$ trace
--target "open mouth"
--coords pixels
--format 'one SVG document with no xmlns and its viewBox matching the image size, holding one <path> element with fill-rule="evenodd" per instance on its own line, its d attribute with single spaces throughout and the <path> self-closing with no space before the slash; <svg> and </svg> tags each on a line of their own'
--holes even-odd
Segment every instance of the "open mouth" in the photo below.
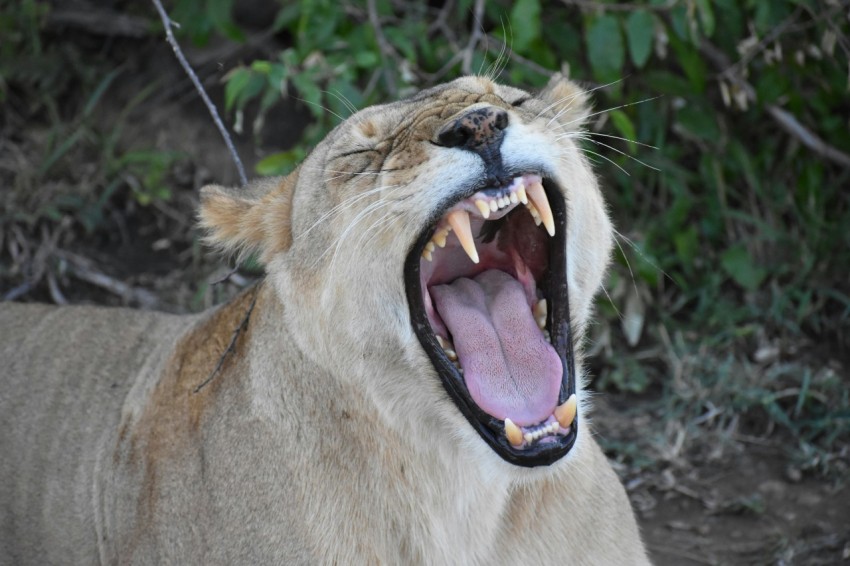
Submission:
<svg viewBox="0 0 850 566">
<path fill-rule="evenodd" d="M 448 206 L 419 237 L 405 262 L 405 281 L 414 329 L 450 396 L 481 437 L 506 461 L 527 467 L 551 464 L 567 453 L 575 442 L 577 429 L 575 383 L 566 276 L 566 206 L 554 183 L 533 172 L 516 176 L 506 186 L 484 188 Z"/>
</svg>

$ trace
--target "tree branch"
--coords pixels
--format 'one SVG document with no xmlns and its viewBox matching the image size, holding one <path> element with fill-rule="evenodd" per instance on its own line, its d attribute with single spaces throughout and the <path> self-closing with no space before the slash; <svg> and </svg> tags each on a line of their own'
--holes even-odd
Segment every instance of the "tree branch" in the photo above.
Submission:
<svg viewBox="0 0 850 566">
<path fill-rule="evenodd" d="M 785 110 L 773 104 L 766 105 L 768 113 L 783 130 L 805 146 L 819 155 L 844 167 L 850 168 L 850 155 L 830 145 L 816 134 L 799 122 L 797 118 Z M 757 100 L 756 92 L 753 86 L 734 70 L 725 54 L 718 48 L 706 41 L 701 41 L 700 50 L 719 69 L 723 77 L 733 82 L 744 91 L 750 100 Z"/>
<path fill-rule="evenodd" d="M 247 179 L 243 165 L 233 144 L 232 140 L 217 111 L 183 53 L 173 34 L 172 27 L 176 24 L 170 19 L 159 0 L 152 0 L 164 25 L 167 40 L 184 70 L 187 74 L 201 97 L 224 140 L 236 165 L 242 186 L 247 184 Z"/>
<path fill-rule="evenodd" d="M 476 0 L 474 8 L 472 28 L 470 34 L 469 40 L 466 47 L 463 52 L 462 72 L 467 75 L 472 74 L 471 64 L 475 49 L 479 41 L 483 34 L 483 19 L 485 3 L 484 0 Z"/>
</svg>

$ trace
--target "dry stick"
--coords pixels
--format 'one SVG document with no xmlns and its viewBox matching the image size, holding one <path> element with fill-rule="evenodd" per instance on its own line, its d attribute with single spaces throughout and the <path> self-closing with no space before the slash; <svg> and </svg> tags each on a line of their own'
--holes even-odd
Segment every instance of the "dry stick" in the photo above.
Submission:
<svg viewBox="0 0 850 566">
<path fill-rule="evenodd" d="M 773 104 L 769 104 L 766 109 L 776 123 L 789 134 L 814 152 L 846 168 L 850 168 L 850 155 L 826 143 L 823 139 L 800 123 L 794 116 L 785 110 Z M 720 69 L 728 70 L 732 68 L 726 55 L 710 43 L 703 41 L 700 45 L 700 51 L 714 63 Z M 753 86 L 738 74 L 733 72 L 722 74 L 743 89 L 751 100 L 756 100 L 756 92 Z"/>
<path fill-rule="evenodd" d="M 468 43 L 463 53 L 462 72 L 467 75 L 472 74 L 471 65 L 474 52 L 479 41 L 483 34 L 483 30 L 484 0 L 476 0 L 474 8 L 472 28 Z"/>
<path fill-rule="evenodd" d="M 376 38 L 382 58 L 383 72 L 388 91 L 395 96 L 397 90 L 395 80 L 389 65 L 395 55 L 395 51 L 384 35 L 375 3 L 375 0 L 368 0 L 367 3 L 368 16 Z"/>
<path fill-rule="evenodd" d="M 184 70 L 191 80 L 208 109 L 226 144 L 236 165 L 242 186 L 247 184 L 247 178 L 241 161 L 237 153 L 229 134 L 220 118 L 216 109 L 206 93 L 197 76 L 186 59 L 175 38 L 172 32 L 172 26 L 176 25 L 168 16 L 159 0 L 152 0 L 164 25 L 167 40 Z"/>
</svg>

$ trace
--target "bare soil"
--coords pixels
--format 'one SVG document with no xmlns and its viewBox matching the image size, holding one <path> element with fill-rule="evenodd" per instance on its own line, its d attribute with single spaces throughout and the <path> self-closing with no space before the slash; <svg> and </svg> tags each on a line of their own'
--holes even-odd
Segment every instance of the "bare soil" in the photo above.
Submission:
<svg viewBox="0 0 850 566">
<path fill-rule="evenodd" d="M 744 431 L 715 438 L 690 438 L 666 441 L 661 422 L 653 417 L 653 398 L 606 392 L 598 394 L 594 419 L 598 435 L 626 485 L 654 561 L 660 565 L 723 564 L 850 564 L 850 488 L 846 475 L 825 477 L 795 468 L 787 450 L 789 441 L 777 433 Z M 41 260 L 56 274 L 53 291 L 46 277 L 18 296 L 18 300 L 82 302 L 149 307 L 179 312 L 198 310 L 225 299 L 250 281 L 256 274 L 237 274 L 218 286 L 210 284 L 230 271 L 226 262 L 202 251 L 193 225 L 198 187 L 207 182 L 235 183 L 236 175 L 226 150 L 206 111 L 195 96 L 164 43 L 149 42 L 127 62 L 128 69 L 107 92 L 98 111 L 103 125 L 118 116 L 136 91 L 153 81 L 161 81 L 162 89 L 132 112 L 122 137 L 124 146 L 176 151 L 186 155 L 169 174 L 174 187 L 172 201 L 151 207 L 129 206 L 118 195 L 110 206 L 113 216 L 97 234 L 87 234 L 72 222 L 61 241 Z M 292 105 L 278 110 L 273 128 L 281 135 L 266 136 L 266 145 L 255 145 L 251 133 L 237 137 L 237 146 L 249 170 L 265 153 L 281 149 L 293 141 L 304 122 L 304 111 Z M 199 64 L 202 76 L 220 105 L 223 68 L 249 53 L 225 50 L 219 58 Z M 46 126 L 34 121 L 11 141 L 35 168 L 43 157 L 37 150 Z M 106 282 L 94 283 L 61 265 L 59 251 L 72 254 L 91 271 L 142 293 L 125 293 Z M 25 266 L 17 265 L 4 250 L 1 296 L 24 282 Z M 190 54 L 197 63 L 204 53 Z M 81 161 L 79 168 L 91 166 Z"/>
</svg>

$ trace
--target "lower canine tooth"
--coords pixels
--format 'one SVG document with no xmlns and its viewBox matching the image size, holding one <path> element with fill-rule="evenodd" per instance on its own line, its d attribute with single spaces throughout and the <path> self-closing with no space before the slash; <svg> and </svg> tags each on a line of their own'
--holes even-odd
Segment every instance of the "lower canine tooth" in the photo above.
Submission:
<svg viewBox="0 0 850 566">
<path fill-rule="evenodd" d="M 475 263 L 479 263 L 479 258 L 471 231 L 469 215 L 465 210 L 457 210 L 448 214 L 447 220 L 449 224 L 453 229 L 461 245 L 471 260 Z"/>
<path fill-rule="evenodd" d="M 515 424 L 507 417 L 504 422 L 506 436 L 509 442 L 513 446 L 520 446 L 523 441 L 523 436 L 521 431 L 519 427 Z"/>
<path fill-rule="evenodd" d="M 555 409 L 554 415 L 562 428 L 569 428 L 575 418 L 577 410 L 577 399 L 575 394 L 572 394 L 564 403 Z"/>
</svg>

